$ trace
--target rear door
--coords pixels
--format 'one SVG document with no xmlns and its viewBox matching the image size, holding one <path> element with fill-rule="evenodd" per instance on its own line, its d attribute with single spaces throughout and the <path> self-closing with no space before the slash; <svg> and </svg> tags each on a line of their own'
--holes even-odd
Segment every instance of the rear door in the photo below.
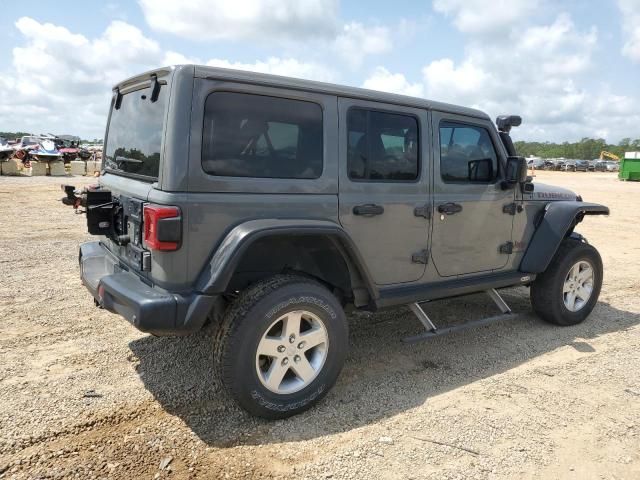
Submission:
<svg viewBox="0 0 640 480">
<path fill-rule="evenodd" d="M 101 185 L 110 190 L 117 205 L 113 222 L 115 231 L 102 241 L 131 271 L 133 271 L 166 289 L 184 285 L 186 281 L 186 248 L 166 252 L 158 251 L 150 252 L 142 240 L 142 205 L 148 202 L 180 206 L 175 196 L 159 189 L 172 182 L 173 178 L 163 177 L 166 167 L 178 160 L 166 154 L 166 135 L 174 135 L 171 126 L 174 122 L 173 117 L 181 110 L 189 111 L 189 104 L 185 109 L 184 97 L 180 102 L 174 89 L 178 70 L 192 84 L 193 73 L 182 67 L 178 69 L 162 69 L 130 79 L 118 85 L 111 102 L 104 147 L 103 166 L 104 173 L 100 178 Z M 184 162 L 180 167 L 185 170 Z M 190 103 L 190 92 L 187 97 Z"/>
<path fill-rule="evenodd" d="M 339 220 L 359 248 L 376 283 L 382 285 L 410 282 L 420 279 L 424 273 L 428 243 L 429 210 L 428 203 L 429 133 L 428 112 L 424 110 L 345 98 L 339 98 L 340 147 L 339 186 Z"/>
<path fill-rule="evenodd" d="M 509 254 L 504 252 L 512 238 L 513 216 L 503 210 L 505 206 L 514 203 L 515 189 L 502 190 L 501 180 L 506 162 L 506 154 L 490 121 L 437 112 L 432 112 L 434 137 L 434 213 L 432 240 L 432 257 L 439 275 L 445 277 L 501 270 L 507 265 Z"/>
</svg>

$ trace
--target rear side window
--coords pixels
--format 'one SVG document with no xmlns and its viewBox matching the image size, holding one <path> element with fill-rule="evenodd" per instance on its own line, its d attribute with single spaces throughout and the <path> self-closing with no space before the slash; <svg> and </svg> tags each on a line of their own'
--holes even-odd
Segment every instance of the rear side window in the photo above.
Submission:
<svg viewBox="0 0 640 480">
<path fill-rule="evenodd" d="M 314 179 L 321 176 L 323 165 L 323 146 L 322 109 L 317 103 L 250 94 L 223 92 L 214 92 L 208 96 L 205 105 L 202 156 L 202 167 L 210 175 L 225 176 L 296 179 Z"/>
<path fill-rule="evenodd" d="M 347 164 L 349 178 L 354 180 L 375 181 L 413 181 L 418 178 L 419 158 L 418 129 L 418 123 L 416 118 L 412 116 L 382 112 L 357 108 L 351 108 L 348 113 L 348 153 Z"/>
<path fill-rule="evenodd" d="M 482 127 L 451 122 L 440 122 L 440 167 L 442 179 L 446 182 L 491 183 L 497 178 L 498 170 L 498 157 L 488 130 Z"/>
</svg>

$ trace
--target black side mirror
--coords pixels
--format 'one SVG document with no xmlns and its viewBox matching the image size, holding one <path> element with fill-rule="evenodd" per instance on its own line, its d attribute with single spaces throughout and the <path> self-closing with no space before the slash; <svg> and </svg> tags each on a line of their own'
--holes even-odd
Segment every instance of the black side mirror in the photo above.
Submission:
<svg viewBox="0 0 640 480">
<path fill-rule="evenodd" d="M 504 183 L 505 183 L 507 187 L 512 187 L 518 184 L 523 184 L 527 182 L 528 165 L 525 157 L 508 157 Z"/>
</svg>

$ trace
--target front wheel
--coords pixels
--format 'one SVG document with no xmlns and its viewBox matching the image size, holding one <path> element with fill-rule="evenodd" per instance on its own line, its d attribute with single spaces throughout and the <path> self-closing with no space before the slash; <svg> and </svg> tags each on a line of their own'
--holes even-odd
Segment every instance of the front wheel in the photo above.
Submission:
<svg viewBox="0 0 640 480">
<path fill-rule="evenodd" d="M 330 291 L 315 281 L 296 275 L 279 275 L 255 284 L 242 293 L 227 312 L 217 335 L 215 349 L 216 372 L 226 390 L 237 403 L 251 414 L 270 419 L 286 418 L 308 409 L 326 395 L 335 382 L 342 368 L 348 348 L 348 330 L 346 318 L 340 303 Z"/>
<path fill-rule="evenodd" d="M 575 325 L 582 322 L 591 312 L 597 302 L 602 285 L 603 273 L 602 260 L 597 250 L 590 245 L 576 239 L 566 238 L 561 244 L 546 271 L 539 275 L 532 284 L 530 293 L 533 309 L 541 318 L 551 323 L 563 326 Z"/>
</svg>

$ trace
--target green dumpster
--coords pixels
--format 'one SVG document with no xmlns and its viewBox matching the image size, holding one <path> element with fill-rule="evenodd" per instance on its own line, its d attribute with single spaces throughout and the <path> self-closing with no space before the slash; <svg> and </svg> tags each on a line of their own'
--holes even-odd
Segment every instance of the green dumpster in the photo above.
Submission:
<svg viewBox="0 0 640 480">
<path fill-rule="evenodd" d="M 640 152 L 626 152 L 624 158 L 620 162 L 619 178 L 622 180 L 640 181 Z"/>
</svg>

